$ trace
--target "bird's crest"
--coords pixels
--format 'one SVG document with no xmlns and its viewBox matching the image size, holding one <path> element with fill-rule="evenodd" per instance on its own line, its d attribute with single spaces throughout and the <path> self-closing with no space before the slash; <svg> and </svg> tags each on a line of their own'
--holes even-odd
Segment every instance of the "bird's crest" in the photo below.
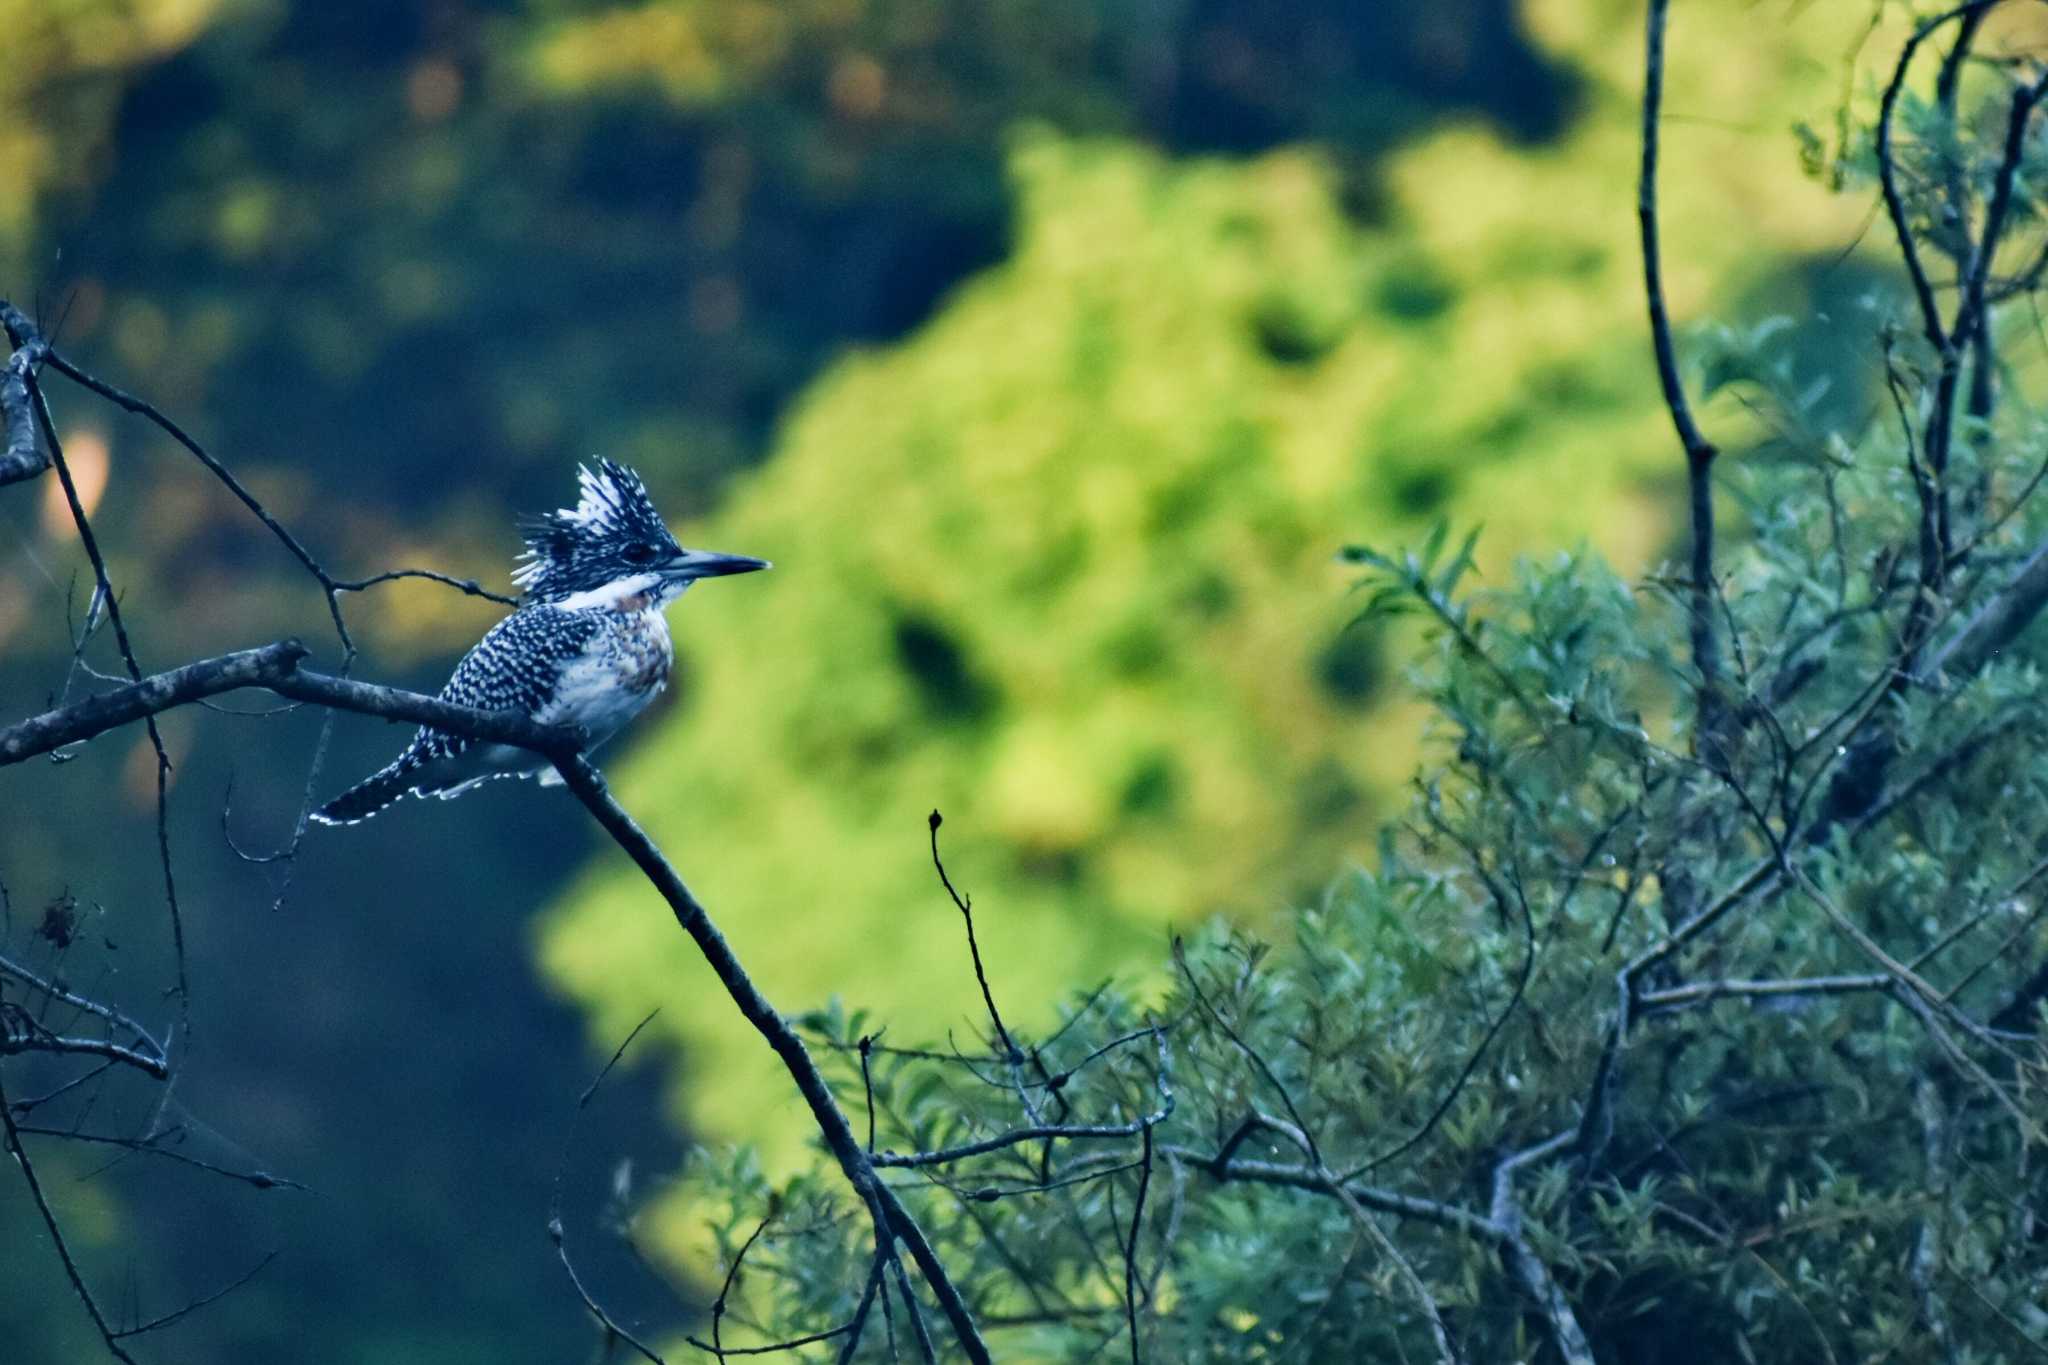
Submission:
<svg viewBox="0 0 2048 1365">
<path fill-rule="evenodd" d="M 559 509 L 522 522 L 521 535 L 527 547 L 512 579 L 531 599 L 545 600 L 598 586 L 625 570 L 619 558 L 630 546 L 647 545 L 674 550 L 674 540 L 654 506 L 640 477 L 632 470 L 609 459 L 598 459 L 595 469 L 579 465 L 579 501 L 575 507 Z"/>
</svg>

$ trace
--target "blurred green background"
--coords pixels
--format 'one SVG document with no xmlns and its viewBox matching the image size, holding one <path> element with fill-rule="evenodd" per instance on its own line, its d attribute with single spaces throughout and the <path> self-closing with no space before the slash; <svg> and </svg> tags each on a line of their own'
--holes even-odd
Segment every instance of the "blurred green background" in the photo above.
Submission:
<svg viewBox="0 0 2048 1365">
<path fill-rule="evenodd" d="M 686 871 L 779 1006 L 871 1005 L 904 1042 L 970 1026 L 976 998 L 924 845 L 924 813 L 939 806 L 1004 999 L 1026 1021 L 1064 989 L 1155 962 L 1169 924 L 1271 916 L 1360 858 L 1421 749 L 1396 637 L 1350 630 L 1339 546 L 1415 537 L 1439 518 L 1486 523 L 1482 567 L 1588 540 L 1637 569 L 1675 545 L 1678 467 L 1644 341 L 1633 211 L 1642 12 L 1634 0 L 1450 0 L 1418 7 L 1325 0 L 360 0 L 0 0 L 0 292 L 42 316 L 74 359 L 151 398 L 206 440 L 342 575 L 420 564 L 504 586 L 516 514 L 566 501 L 575 460 L 601 452 L 637 465 L 687 542 L 774 558 L 774 574 L 700 590 L 675 612 L 681 684 L 609 759 L 623 797 Z M 45 1149 L 89 1268 L 120 1313 L 145 1317 L 227 1281 L 274 1247 L 276 1263 L 145 1353 L 244 1362 L 565 1362 L 594 1349 L 543 1229 L 570 1112 L 595 1063 L 653 1005 L 664 1009 L 635 1065 L 602 1093 L 567 1161 L 571 1239 L 623 1318 L 671 1332 L 702 1308 L 697 1212 L 662 1193 L 687 1138 L 754 1141 L 783 1161 L 805 1126 L 793 1098 L 660 907 L 560 795 L 504 785 L 313 838 L 293 871 L 239 862 L 221 831 L 266 848 L 291 829 L 318 719 L 172 716 L 173 837 L 191 939 L 196 1031 L 170 1113 L 204 1159 L 264 1167 L 313 1187 L 259 1195 L 132 1159 L 99 1176 L 71 1149 Z M 1893 51 L 1903 11 L 1727 0 L 1683 7 L 1672 34 L 1665 208 L 1671 296 L 1679 318 L 1811 315 L 1798 354 L 1826 373 L 1842 318 L 1882 279 L 1853 252 L 1869 210 L 1802 175 L 1794 124 L 1826 141 L 1843 100 L 1870 98 L 1863 52 Z M 148 664 L 323 628 L 319 596 L 225 494 L 156 434 L 56 384 L 58 411 Z M 165 948 L 147 749 L 123 732 L 65 766 L 0 771 L 0 871 L 15 904 L 5 943 L 162 1021 Z M 0 490 L 0 698 L 18 716 L 62 690 L 82 559 L 43 483 Z M 431 689 L 499 609 L 425 584 L 401 584 L 351 603 L 367 676 Z M 0 1193 L 0 1357 L 85 1360 L 97 1348 L 12 1180 Z M 396 731 L 343 722 L 322 794 L 389 756 Z M 72 893 L 94 929 L 57 960 L 30 932 L 38 906 Z M 109 1094 L 95 1123 L 142 1122 L 154 1096 Z M 1765 435 L 1726 403 L 1711 414 L 1731 443 Z M 610 1234 L 629 1210 L 644 1261 Z"/>
</svg>

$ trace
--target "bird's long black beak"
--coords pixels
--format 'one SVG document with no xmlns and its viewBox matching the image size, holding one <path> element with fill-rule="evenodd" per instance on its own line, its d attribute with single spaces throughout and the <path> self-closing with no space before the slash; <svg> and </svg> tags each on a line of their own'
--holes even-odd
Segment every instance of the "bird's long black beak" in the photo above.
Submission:
<svg viewBox="0 0 2048 1365">
<path fill-rule="evenodd" d="M 687 580 L 739 574 L 765 570 L 773 566 L 768 561 L 751 557 L 708 551 L 686 550 L 663 565 L 663 572 L 671 578 Z"/>
</svg>

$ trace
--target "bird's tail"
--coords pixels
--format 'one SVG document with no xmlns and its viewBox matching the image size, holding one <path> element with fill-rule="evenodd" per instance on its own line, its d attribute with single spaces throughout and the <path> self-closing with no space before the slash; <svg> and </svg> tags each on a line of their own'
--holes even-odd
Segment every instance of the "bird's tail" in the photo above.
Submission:
<svg viewBox="0 0 2048 1365">
<path fill-rule="evenodd" d="M 380 812 L 398 800 L 421 781 L 423 763 L 417 756 L 406 754 L 365 780 L 345 791 L 312 813 L 312 819 L 326 825 L 348 825 L 360 822 Z"/>
</svg>

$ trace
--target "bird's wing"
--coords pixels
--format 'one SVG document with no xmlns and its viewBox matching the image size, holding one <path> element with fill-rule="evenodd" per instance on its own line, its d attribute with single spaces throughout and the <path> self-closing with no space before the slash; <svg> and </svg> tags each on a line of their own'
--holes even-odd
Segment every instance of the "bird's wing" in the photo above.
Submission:
<svg viewBox="0 0 2048 1365">
<path fill-rule="evenodd" d="M 488 710 L 511 710 L 536 715 L 552 698 L 564 666 L 584 652 L 601 629 L 595 613 L 564 610 L 543 604 L 521 608 L 495 625 L 459 663 L 439 695 L 441 701 Z M 430 728 L 422 728 L 412 745 L 421 758 L 440 758 L 463 752 L 472 741 Z"/>
</svg>

